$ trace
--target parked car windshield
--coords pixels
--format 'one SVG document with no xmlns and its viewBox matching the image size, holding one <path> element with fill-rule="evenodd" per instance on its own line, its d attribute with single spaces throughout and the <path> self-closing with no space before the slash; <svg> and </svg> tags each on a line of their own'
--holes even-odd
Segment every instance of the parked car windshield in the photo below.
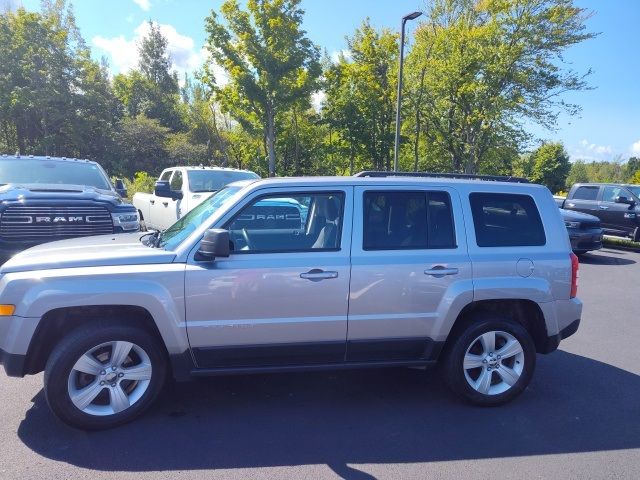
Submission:
<svg viewBox="0 0 640 480">
<path fill-rule="evenodd" d="M 187 173 L 189 181 L 190 190 L 193 192 L 213 192 L 219 190 L 228 184 L 241 180 L 258 179 L 258 175 L 252 172 L 216 170 L 206 170 L 189 170 Z"/>
<path fill-rule="evenodd" d="M 242 187 L 226 187 L 209 197 L 189 212 L 174 224 L 162 233 L 158 246 L 167 250 L 173 250 L 181 243 L 203 223 L 230 200 Z"/>
<path fill-rule="evenodd" d="M 101 169 L 95 163 L 67 161 L 59 161 L 48 159 L 9 159 L 0 161 L 0 184 L 41 184 L 64 185 L 76 185 L 89 186 L 104 190 L 110 190 L 111 186 Z"/>
</svg>

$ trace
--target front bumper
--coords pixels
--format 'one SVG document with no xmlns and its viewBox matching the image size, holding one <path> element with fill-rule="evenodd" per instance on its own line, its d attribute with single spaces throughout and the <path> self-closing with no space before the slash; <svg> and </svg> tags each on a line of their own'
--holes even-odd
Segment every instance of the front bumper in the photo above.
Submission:
<svg viewBox="0 0 640 480">
<path fill-rule="evenodd" d="M 568 229 L 569 236 L 571 243 L 572 250 L 576 252 L 583 252 L 602 249 L 603 243 L 603 231 L 600 229 L 583 230 L 575 229 Z"/>
<path fill-rule="evenodd" d="M 0 365 L 3 365 L 6 373 L 8 376 L 17 377 L 23 377 L 25 372 L 24 368 L 26 359 L 26 355 L 11 354 L 0 348 Z"/>
</svg>

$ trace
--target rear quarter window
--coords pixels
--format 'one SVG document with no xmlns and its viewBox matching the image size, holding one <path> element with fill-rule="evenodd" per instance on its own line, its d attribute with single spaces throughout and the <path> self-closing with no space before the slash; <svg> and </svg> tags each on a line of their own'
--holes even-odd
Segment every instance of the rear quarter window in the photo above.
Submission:
<svg viewBox="0 0 640 480">
<path fill-rule="evenodd" d="M 527 195 L 487 193 L 472 193 L 469 198 L 472 211 L 477 245 L 481 247 L 530 246 L 542 246 L 546 244 L 546 238 L 540 215 L 533 198 Z"/>
</svg>

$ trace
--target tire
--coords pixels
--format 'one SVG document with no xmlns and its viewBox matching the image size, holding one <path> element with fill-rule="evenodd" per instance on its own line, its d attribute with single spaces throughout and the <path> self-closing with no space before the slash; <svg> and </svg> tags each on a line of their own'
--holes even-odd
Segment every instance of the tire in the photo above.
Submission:
<svg viewBox="0 0 640 480">
<path fill-rule="evenodd" d="M 445 353 L 443 360 L 442 371 L 445 381 L 451 390 L 467 401 L 480 406 L 498 406 L 513 399 L 523 392 L 530 382 L 535 369 L 536 359 L 536 348 L 530 335 L 524 327 L 511 320 L 490 315 L 478 315 L 470 325 L 457 336 Z M 491 334 L 496 347 L 490 348 Z M 488 351 L 485 347 L 485 339 L 487 339 Z M 502 358 L 498 357 L 502 350 Z"/>
<path fill-rule="evenodd" d="M 44 390 L 46 399 L 53 413 L 65 423 L 73 427 L 86 430 L 97 430 L 110 428 L 129 422 L 142 414 L 157 397 L 164 383 L 167 370 L 166 354 L 154 336 L 145 330 L 137 327 L 109 322 L 92 322 L 73 331 L 63 338 L 53 351 L 46 364 L 44 378 Z M 113 359 L 116 365 L 110 365 Z"/>
<path fill-rule="evenodd" d="M 632 235 L 632 240 L 635 242 L 640 242 L 640 227 L 636 227 Z"/>
</svg>

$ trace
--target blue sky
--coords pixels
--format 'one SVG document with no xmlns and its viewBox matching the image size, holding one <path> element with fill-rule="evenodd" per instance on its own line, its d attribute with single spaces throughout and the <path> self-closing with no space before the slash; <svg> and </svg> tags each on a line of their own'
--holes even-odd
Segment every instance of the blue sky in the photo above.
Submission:
<svg viewBox="0 0 640 480">
<path fill-rule="evenodd" d="M 556 131 L 550 132 L 531 125 L 530 130 L 541 139 L 562 141 L 573 158 L 582 158 L 588 160 L 625 160 L 632 155 L 640 156 L 640 38 L 637 33 L 640 22 L 640 0 L 576 0 L 575 4 L 595 12 L 588 22 L 588 30 L 601 33 L 598 37 L 575 47 L 567 52 L 566 58 L 578 72 L 584 72 L 591 68 L 594 73 L 588 78 L 593 90 L 565 95 L 566 100 L 581 105 L 584 109 L 579 117 L 561 117 Z M 114 73 L 134 67 L 137 61 L 136 40 L 147 31 L 145 22 L 150 19 L 158 22 L 169 40 L 175 66 L 178 71 L 189 71 L 199 66 L 203 58 L 202 47 L 205 41 L 204 20 L 212 9 L 218 10 L 223 0 L 77 0 L 73 2 L 81 33 L 92 48 L 94 57 L 106 56 Z M 397 28 L 402 15 L 424 7 L 424 0 L 302 0 L 306 12 L 304 26 L 312 40 L 330 54 L 346 48 L 345 36 L 351 34 L 367 15 L 375 26 Z M 40 0 L 12 0 L 12 3 L 23 3 L 26 8 L 36 10 Z"/>
</svg>

